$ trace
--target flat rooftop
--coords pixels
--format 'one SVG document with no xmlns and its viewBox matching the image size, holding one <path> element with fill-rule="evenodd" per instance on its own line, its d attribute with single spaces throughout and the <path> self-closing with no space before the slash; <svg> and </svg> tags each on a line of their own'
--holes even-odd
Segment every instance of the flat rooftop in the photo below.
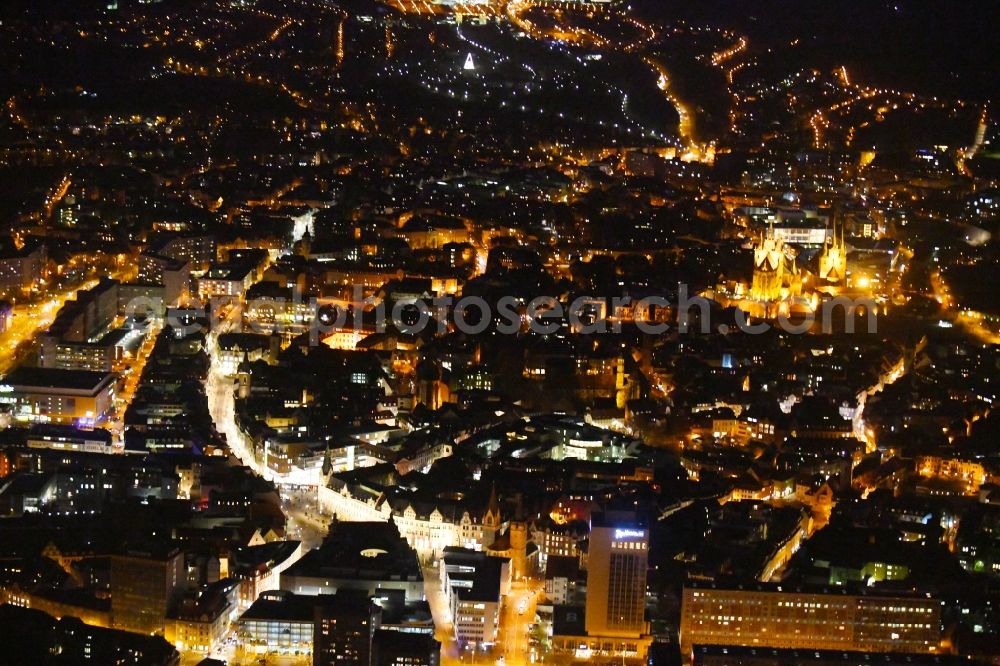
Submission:
<svg viewBox="0 0 1000 666">
<path fill-rule="evenodd" d="M 2 382 L 12 387 L 16 390 L 35 388 L 56 389 L 97 392 L 114 377 L 111 373 L 95 371 L 73 370 L 20 366 L 7 375 Z"/>
</svg>

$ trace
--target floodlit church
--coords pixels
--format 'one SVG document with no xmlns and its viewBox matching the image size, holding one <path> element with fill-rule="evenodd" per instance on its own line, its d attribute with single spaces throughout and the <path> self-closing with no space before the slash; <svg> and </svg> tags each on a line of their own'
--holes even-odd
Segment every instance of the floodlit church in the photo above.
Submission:
<svg viewBox="0 0 1000 666">
<path fill-rule="evenodd" d="M 777 236 L 772 225 L 758 236 L 754 245 L 754 266 L 751 286 L 748 299 L 762 307 L 758 308 L 765 317 L 771 315 L 779 303 L 797 295 L 801 292 L 801 276 L 783 239 Z"/>
<path fill-rule="evenodd" d="M 847 270 L 847 253 L 843 230 L 834 217 L 832 238 L 828 238 L 819 257 L 818 276 L 822 281 L 832 284 L 841 284 L 846 280 Z"/>
</svg>

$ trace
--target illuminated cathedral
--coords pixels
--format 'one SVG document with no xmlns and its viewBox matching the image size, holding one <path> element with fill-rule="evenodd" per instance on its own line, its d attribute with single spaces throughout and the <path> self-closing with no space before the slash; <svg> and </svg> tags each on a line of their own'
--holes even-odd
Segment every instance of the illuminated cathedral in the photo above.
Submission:
<svg viewBox="0 0 1000 666">
<path fill-rule="evenodd" d="M 838 224 L 837 217 L 835 213 L 833 225 L 832 238 L 828 238 L 819 257 L 818 275 L 821 280 L 831 284 L 839 284 L 845 281 L 847 273 L 847 256 L 846 245 L 842 226 Z"/>
<path fill-rule="evenodd" d="M 772 224 L 765 232 L 761 232 L 754 244 L 754 267 L 751 287 L 749 294 L 750 300 L 762 304 L 765 316 L 772 313 L 773 307 L 792 296 L 797 296 L 801 291 L 801 277 L 793 259 L 789 257 L 789 253 L 783 240 L 775 235 Z"/>
</svg>

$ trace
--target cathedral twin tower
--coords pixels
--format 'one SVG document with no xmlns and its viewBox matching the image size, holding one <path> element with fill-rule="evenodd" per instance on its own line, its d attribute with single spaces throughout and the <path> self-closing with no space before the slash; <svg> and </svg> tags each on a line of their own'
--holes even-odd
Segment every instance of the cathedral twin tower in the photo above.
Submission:
<svg viewBox="0 0 1000 666">
<path fill-rule="evenodd" d="M 762 314 L 769 317 L 784 304 L 801 296 L 803 282 L 808 279 L 805 274 L 797 265 L 793 254 L 782 238 L 776 234 L 772 222 L 765 231 L 761 231 L 754 243 L 754 266 L 749 298 L 762 306 Z M 821 285 L 833 286 L 845 283 L 847 273 L 846 244 L 842 227 L 835 211 L 831 236 L 827 237 L 818 258 L 817 276 Z"/>
</svg>

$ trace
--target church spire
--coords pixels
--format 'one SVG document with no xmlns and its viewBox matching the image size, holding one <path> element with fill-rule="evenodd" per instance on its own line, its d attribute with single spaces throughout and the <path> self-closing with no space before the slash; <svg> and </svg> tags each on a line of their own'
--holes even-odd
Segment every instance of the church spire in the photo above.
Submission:
<svg viewBox="0 0 1000 666">
<path fill-rule="evenodd" d="M 500 507 L 496 492 L 495 483 L 491 484 L 491 492 L 483 522 L 494 526 L 499 525 L 500 521 Z"/>
<path fill-rule="evenodd" d="M 831 215 L 832 219 L 832 230 L 831 237 L 826 240 L 819 258 L 819 277 L 828 282 L 839 282 L 845 278 L 847 265 L 846 258 L 846 246 L 844 238 L 844 231 L 841 219 L 839 203 L 834 205 Z"/>
</svg>

